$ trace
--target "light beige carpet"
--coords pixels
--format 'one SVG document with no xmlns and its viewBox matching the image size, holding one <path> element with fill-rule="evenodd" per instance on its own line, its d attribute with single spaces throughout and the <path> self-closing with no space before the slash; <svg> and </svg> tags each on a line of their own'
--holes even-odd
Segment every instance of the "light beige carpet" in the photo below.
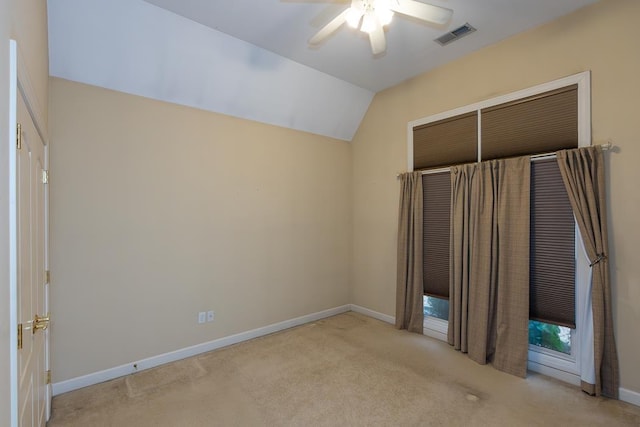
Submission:
<svg viewBox="0 0 640 427">
<path fill-rule="evenodd" d="M 526 380 L 501 373 L 489 366 L 478 365 L 442 342 L 418 335 L 395 330 L 392 326 L 355 313 L 347 313 L 188 359 L 55 397 L 50 427 L 67 426 L 422 426 L 640 426 L 640 408 L 618 401 L 587 396 L 578 389 L 540 375 L 530 374 Z"/>
</svg>

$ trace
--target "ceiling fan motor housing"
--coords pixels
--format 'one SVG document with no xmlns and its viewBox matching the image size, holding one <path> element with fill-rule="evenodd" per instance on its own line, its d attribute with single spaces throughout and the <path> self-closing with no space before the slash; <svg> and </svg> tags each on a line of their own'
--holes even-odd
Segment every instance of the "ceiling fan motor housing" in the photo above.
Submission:
<svg viewBox="0 0 640 427">
<path fill-rule="evenodd" d="M 424 3 L 414 0 L 352 0 L 350 6 L 327 24 L 310 39 L 311 44 L 319 43 L 333 33 L 346 22 L 350 27 L 357 28 L 369 35 L 373 55 L 384 52 L 386 48 L 386 41 L 383 27 L 390 23 L 395 13 L 434 23 L 443 24 L 449 21 L 452 15 L 452 10 Z"/>
</svg>

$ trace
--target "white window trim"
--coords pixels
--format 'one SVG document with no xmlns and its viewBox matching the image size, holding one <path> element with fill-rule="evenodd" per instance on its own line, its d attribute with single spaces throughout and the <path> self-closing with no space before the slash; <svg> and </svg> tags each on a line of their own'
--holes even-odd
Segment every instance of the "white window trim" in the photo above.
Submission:
<svg viewBox="0 0 640 427">
<path fill-rule="evenodd" d="M 481 161 L 481 110 L 497 105 L 572 85 L 577 83 L 578 103 L 578 147 L 591 146 L 591 95 L 590 70 L 580 73 L 469 105 L 415 120 L 408 123 L 407 133 L 408 137 L 408 170 L 413 172 L 413 127 L 476 111 L 478 115 L 478 161 Z M 571 356 L 536 346 L 529 345 L 528 368 L 532 371 L 547 375 L 575 385 L 580 385 L 581 377 L 580 354 L 580 345 L 584 338 L 586 328 L 579 321 L 584 318 L 584 305 L 579 303 L 586 298 L 589 287 L 589 263 L 584 254 L 583 244 L 576 224 L 576 329 L 571 332 Z M 425 316 L 423 334 L 447 342 L 448 321 Z M 423 173 L 441 172 L 450 168 L 442 168 Z"/>
<path fill-rule="evenodd" d="M 423 326 L 423 334 L 443 341 L 448 341 L 448 321 L 433 317 L 429 316 L 425 316 Z"/>
</svg>

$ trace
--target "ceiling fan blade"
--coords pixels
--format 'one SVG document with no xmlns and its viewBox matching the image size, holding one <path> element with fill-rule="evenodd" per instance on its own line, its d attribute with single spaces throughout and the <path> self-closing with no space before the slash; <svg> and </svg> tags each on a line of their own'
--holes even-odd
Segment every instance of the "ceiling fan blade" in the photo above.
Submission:
<svg viewBox="0 0 640 427">
<path fill-rule="evenodd" d="M 372 50 L 372 53 L 375 55 L 382 53 L 386 50 L 386 41 L 384 31 L 382 26 L 378 22 L 375 29 L 369 33 L 369 37 Z"/>
<path fill-rule="evenodd" d="M 319 43 L 329 36 L 345 23 L 348 14 L 351 8 L 349 7 L 337 16 L 316 33 L 309 41 L 310 44 L 317 44 Z"/>
<path fill-rule="evenodd" d="M 445 24 L 452 18 L 453 11 L 450 9 L 423 3 L 413 0 L 398 0 L 389 2 L 389 8 L 395 12 L 422 20 L 439 24 Z"/>
</svg>

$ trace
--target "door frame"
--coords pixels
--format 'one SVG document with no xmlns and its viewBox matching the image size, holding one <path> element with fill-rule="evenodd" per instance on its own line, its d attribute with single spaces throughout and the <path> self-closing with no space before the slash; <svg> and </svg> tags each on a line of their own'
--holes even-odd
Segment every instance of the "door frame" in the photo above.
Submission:
<svg viewBox="0 0 640 427">
<path fill-rule="evenodd" d="M 18 335 L 18 314 L 17 310 L 18 280 L 17 223 L 18 204 L 17 183 L 17 150 L 15 137 L 17 133 L 17 97 L 22 96 L 37 131 L 44 144 L 44 155 L 45 169 L 49 170 L 49 146 L 48 133 L 43 118 L 42 111 L 31 84 L 28 71 L 23 61 L 16 41 L 12 39 L 10 43 L 9 72 L 10 81 L 9 88 L 9 217 L 10 224 L 9 231 L 9 253 L 10 329 L 9 345 L 10 349 L 10 365 L 11 427 L 18 427 Z M 44 190 L 44 234 L 44 264 L 46 270 L 50 270 L 49 261 L 49 189 L 47 184 Z M 50 329 L 45 331 L 45 370 L 50 370 Z M 46 403 L 45 418 L 49 420 L 51 409 L 52 384 L 47 384 L 45 394 Z M 49 284 L 47 283 L 44 290 L 45 302 L 49 311 Z"/>
</svg>

